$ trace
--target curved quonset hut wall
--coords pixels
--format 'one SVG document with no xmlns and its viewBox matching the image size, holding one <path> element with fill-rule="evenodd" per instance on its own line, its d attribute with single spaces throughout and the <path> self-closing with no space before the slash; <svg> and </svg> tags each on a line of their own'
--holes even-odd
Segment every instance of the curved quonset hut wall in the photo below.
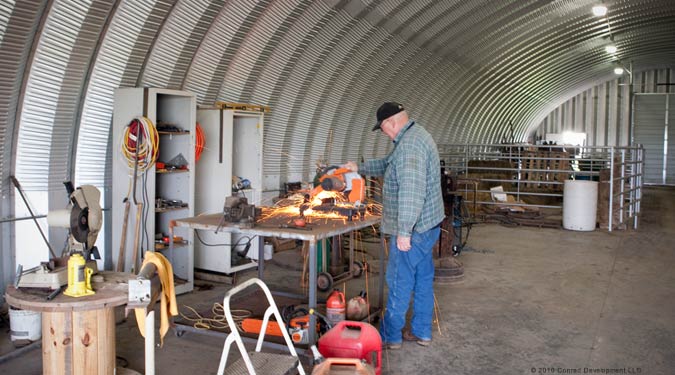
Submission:
<svg viewBox="0 0 675 375">
<path fill-rule="evenodd" d="M 425 0 L 264 0 L 0 0 L 0 213 L 3 218 L 15 216 L 9 175 L 18 175 L 27 190 L 48 195 L 46 207 L 62 207 L 64 199 L 60 183 L 67 179 L 107 187 L 110 183 L 107 171 L 112 159 L 110 132 L 113 89 L 122 86 L 153 86 L 195 91 L 200 105 L 220 100 L 271 105 L 265 132 L 265 180 L 268 188 L 277 188 L 284 181 L 310 177 L 316 159 L 326 154 L 331 162 L 384 155 L 391 146 L 385 137 L 370 132 L 376 106 L 387 100 L 399 100 L 431 131 L 438 142 L 499 142 L 513 125 L 515 141 L 526 140 L 546 116 L 562 102 L 597 83 L 612 80 L 611 70 L 617 58 L 638 67 L 667 68 L 675 61 L 675 3 L 670 0 L 605 0 L 609 11 L 607 19 L 591 15 L 591 0 L 449 1 Z M 3 224 L 1 250 L 7 252 L 11 244 L 11 224 Z M 615 57 L 603 51 L 611 36 L 619 49 Z M 333 143 L 326 145 L 331 132 Z"/>
<path fill-rule="evenodd" d="M 673 60 L 675 5 L 670 1 L 607 1 L 609 23 L 590 14 L 591 1 L 523 1 L 509 2 L 479 1 L 235 1 L 215 0 L 167 1 L 4 1 L 0 18 L 5 82 L 0 98 L 6 109 L 0 119 L 1 174 L 6 177 L 13 170 L 30 190 L 58 189 L 62 180 L 73 177 L 79 182 L 108 186 L 105 172 L 111 156 L 101 151 L 108 143 L 113 88 L 124 86 L 153 86 L 195 91 L 201 105 L 220 100 L 261 103 L 273 108 L 266 125 L 266 183 L 271 189 L 288 179 L 308 178 L 316 160 L 330 149 L 332 162 L 386 154 L 390 146 L 386 139 L 368 131 L 376 108 L 383 100 L 401 100 L 440 142 L 498 142 L 508 134 L 513 123 L 515 140 L 525 140 L 554 107 L 598 80 L 609 80 L 614 59 L 603 50 L 612 35 L 621 61 L 632 60 L 635 65 L 666 66 Z M 326 144 L 331 132 L 333 143 Z"/>
</svg>

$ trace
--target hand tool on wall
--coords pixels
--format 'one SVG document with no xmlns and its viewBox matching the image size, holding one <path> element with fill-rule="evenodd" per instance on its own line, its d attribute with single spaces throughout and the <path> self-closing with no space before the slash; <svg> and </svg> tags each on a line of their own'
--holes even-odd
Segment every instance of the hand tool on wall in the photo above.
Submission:
<svg viewBox="0 0 675 375">
<path fill-rule="evenodd" d="M 120 146 L 120 150 L 123 157 L 126 161 L 131 174 L 130 189 L 123 201 L 125 208 L 122 237 L 117 267 L 118 271 L 123 271 L 125 267 L 125 261 L 126 237 L 129 211 L 131 203 L 129 197 L 133 190 L 133 202 L 136 206 L 137 210 L 134 242 L 131 267 L 133 271 L 137 268 L 138 248 L 140 239 L 141 221 L 143 206 L 136 198 L 136 191 L 137 181 L 140 173 L 141 176 L 154 166 L 157 160 L 159 153 L 158 147 L 159 139 L 159 135 L 156 128 L 150 119 L 144 116 L 147 112 L 147 108 L 144 108 L 144 115 L 134 118 L 127 126 L 124 131 Z"/>
<path fill-rule="evenodd" d="M 126 195 L 128 196 L 123 199 L 124 205 L 123 223 L 122 230 L 122 234 L 118 256 L 118 261 L 116 269 L 117 272 L 123 272 L 125 265 L 125 253 L 127 233 L 128 221 L 130 208 L 129 193 Z"/>
</svg>

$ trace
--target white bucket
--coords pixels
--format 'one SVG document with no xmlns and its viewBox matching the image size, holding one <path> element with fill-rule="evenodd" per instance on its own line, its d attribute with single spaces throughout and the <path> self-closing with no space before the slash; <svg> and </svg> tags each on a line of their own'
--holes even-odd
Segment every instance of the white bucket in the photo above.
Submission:
<svg viewBox="0 0 675 375">
<path fill-rule="evenodd" d="M 596 226 L 598 182 L 594 181 L 576 180 L 564 180 L 563 207 L 563 228 L 570 230 L 581 231 L 591 231 L 595 230 Z"/>
<path fill-rule="evenodd" d="M 26 345 L 29 342 L 40 340 L 42 331 L 41 318 L 41 313 L 33 311 L 14 309 L 10 307 L 9 311 L 10 325 L 10 338 L 12 342 L 17 342 L 24 341 Z"/>
<path fill-rule="evenodd" d="M 264 260 L 271 260 L 273 257 L 273 245 L 271 244 L 264 244 Z M 251 246 L 247 252 L 246 256 L 251 259 L 254 260 L 258 260 L 258 253 L 259 251 L 257 246 Z"/>
<path fill-rule="evenodd" d="M 274 257 L 273 256 L 274 249 L 272 244 L 265 244 L 264 247 L 264 260 L 270 260 Z"/>
</svg>

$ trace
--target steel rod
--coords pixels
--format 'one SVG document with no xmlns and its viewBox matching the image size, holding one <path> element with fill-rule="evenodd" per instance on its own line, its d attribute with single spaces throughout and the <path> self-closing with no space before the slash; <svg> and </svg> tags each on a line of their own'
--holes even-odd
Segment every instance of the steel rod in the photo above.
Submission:
<svg viewBox="0 0 675 375">
<path fill-rule="evenodd" d="M 264 242 L 262 239 L 256 242 L 258 242 L 258 278 L 263 281 L 264 269 Z"/>
<path fill-rule="evenodd" d="M 145 375 L 155 375 L 155 329 L 155 314 L 154 310 L 149 310 L 146 316 L 145 325 Z"/>
<path fill-rule="evenodd" d="M 10 176 L 11 181 L 19 192 L 21 197 L 31 216 L 40 233 L 50 252 L 53 258 L 57 257 L 52 247 L 43 231 L 36 218 L 28 202 L 27 198 L 26 198 L 19 182 L 15 176 Z"/>
<path fill-rule="evenodd" d="M 614 189 L 613 191 L 614 183 L 614 150 L 612 147 L 610 154 L 610 171 L 609 188 L 610 192 L 609 197 L 609 208 L 608 231 L 612 233 L 613 221 L 613 207 Z"/>
</svg>

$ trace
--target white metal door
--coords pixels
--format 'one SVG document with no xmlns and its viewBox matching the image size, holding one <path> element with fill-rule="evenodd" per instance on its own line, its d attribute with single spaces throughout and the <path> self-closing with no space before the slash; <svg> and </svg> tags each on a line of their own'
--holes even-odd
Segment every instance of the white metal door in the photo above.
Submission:
<svg viewBox="0 0 675 375">
<path fill-rule="evenodd" d="M 673 96 L 666 94 L 635 94 L 634 117 L 634 142 L 643 145 L 645 150 L 644 163 L 644 182 L 650 184 L 666 184 L 666 170 L 670 171 L 669 175 L 673 174 L 674 163 L 667 164 L 667 155 L 665 152 L 668 148 L 667 111 L 669 96 Z M 671 136 L 671 144 L 674 143 Z M 670 149 L 674 146 L 670 144 Z"/>
<path fill-rule="evenodd" d="M 669 94 L 668 96 L 667 109 L 667 115 L 666 117 L 667 121 L 666 125 L 667 131 L 667 143 L 666 172 L 666 184 L 675 185 L 675 94 Z"/>
</svg>

